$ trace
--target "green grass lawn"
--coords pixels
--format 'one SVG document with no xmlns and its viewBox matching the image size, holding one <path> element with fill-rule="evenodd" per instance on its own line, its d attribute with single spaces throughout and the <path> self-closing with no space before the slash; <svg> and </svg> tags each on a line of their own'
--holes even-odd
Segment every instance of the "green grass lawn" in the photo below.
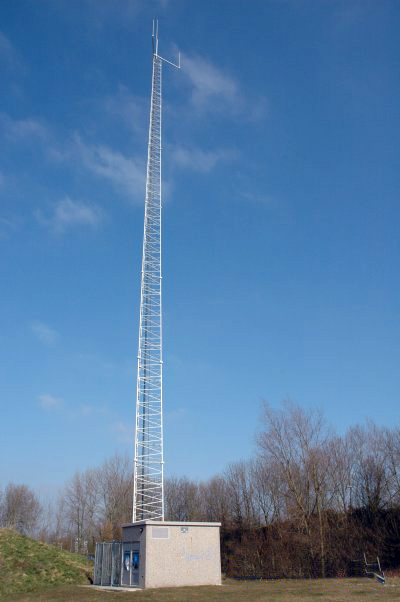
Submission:
<svg viewBox="0 0 400 602">
<path fill-rule="evenodd" d="M 328 602 L 349 602 L 364 599 L 369 602 L 386 601 L 398 601 L 400 597 L 400 578 L 394 578 L 383 587 L 376 582 L 365 579 L 297 580 L 288 580 L 253 582 L 238 582 L 227 579 L 221 587 L 166 588 L 142 591 L 122 592 L 99 591 L 92 588 L 87 588 L 76 586 L 57 588 L 43 592 L 9 597 L 6 599 L 15 602 L 29 602 L 35 600 L 46 602 L 68 602 L 72 601 L 83 602 L 112 602 L 116 600 L 122 601 L 151 602 L 268 602 L 314 602 L 319 599 Z"/>
<path fill-rule="evenodd" d="M 12 594 L 41 591 L 58 585 L 88 583 L 87 571 L 91 573 L 91 568 L 86 562 L 86 558 L 28 538 L 6 529 L 0 529 L 0 598 L 9 599 Z M 31 598 L 39 600 L 42 594 L 35 594 L 37 598 Z"/>
</svg>

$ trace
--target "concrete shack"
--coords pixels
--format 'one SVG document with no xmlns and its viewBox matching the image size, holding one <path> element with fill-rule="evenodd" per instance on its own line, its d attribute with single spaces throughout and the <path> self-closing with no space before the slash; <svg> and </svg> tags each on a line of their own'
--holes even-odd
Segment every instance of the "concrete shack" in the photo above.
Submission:
<svg viewBox="0 0 400 602">
<path fill-rule="evenodd" d="M 121 586 L 148 588 L 201 585 L 221 585 L 220 530 L 221 523 L 156 521 L 147 520 L 139 522 L 122 525 L 122 553 Z"/>
</svg>

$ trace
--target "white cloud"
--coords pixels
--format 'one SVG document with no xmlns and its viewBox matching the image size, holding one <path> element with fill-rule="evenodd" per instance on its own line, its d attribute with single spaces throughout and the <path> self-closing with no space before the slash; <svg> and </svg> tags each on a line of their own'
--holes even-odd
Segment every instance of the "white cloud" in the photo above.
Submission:
<svg viewBox="0 0 400 602">
<path fill-rule="evenodd" d="M 6 137 L 13 142 L 18 142 L 36 138 L 45 139 L 48 137 L 48 131 L 45 125 L 35 118 L 31 117 L 23 119 L 15 119 L 4 113 L 0 113 L 0 124 Z"/>
<path fill-rule="evenodd" d="M 175 410 L 166 413 L 166 418 L 171 421 L 172 420 L 181 420 L 185 419 L 188 415 L 189 413 L 187 408 L 185 407 L 180 407 Z"/>
<path fill-rule="evenodd" d="M 37 338 L 41 342 L 47 345 L 51 345 L 55 343 L 56 339 L 58 338 L 58 334 L 56 330 L 52 328 L 48 325 L 40 321 L 34 321 L 29 325 L 33 333 Z"/>
<path fill-rule="evenodd" d="M 172 152 L 172 160 L 175 165 L 179 167 L 193 169 L 191 170 L 202 172 L 210 172 L 219 162 L 226 161 L 231 161 L 237 157 L 237 151 L 230 149 L 218 149 L 211 151 L 204 151 L 197 148 L 187 149 L 180 147 L 175 147 Z"/>
<path fill-rule="evenodd" d="M 211 63 L 202 58 L 197 56 L 191 57 L 184 55 L 182 58 L 182 64 L 183 72 L 187 74 L 193 86 L 192 97 L 193 103 L 199 108 L 204 108 L 218 100 L 222 100 L 230 106 L 235 108 L 242 103 L 242 101 L 237 82 L 231 77 L 225 74 Z"/>
<path fill-rule="evenodd" d="M 49 394 L 43 394 L 38 397 L 40 407 L 43 409 L 47 410 L 58 409 L 62 407 L 64 403 L 62 399 Z"/>
<path fill-rule="evenodd" d="M 0 60 L 11 68 L 15 69 L 19 69 L 23 66 L 14 47 L 11 42 L 8 38 L 4 33 L 0 32 Z"/>
<path fill-rule="evenodd" d="M 37 219 L 43 224 L 47 226 L 55 233 L 62 233 L 68 228 L 78 226 L 84 226 L 97 227 L 103 219 L 103 212 L 99 207 L 93 204 L 86 204 L 79 201 L 75 201 L 68 197 L 57 202 L 54 207 L 53 213 L 49 216 L 45 216 L 40 212 L 36 212 Z"/>
<path fill-rule="evenodd" d="M 107 420 L 107 427 L 110 428 L 110 421 L 114 416 L 112 412 L 104 404 L 100 405 L 96 405 L 88 403 L 84 403 L 79 405 L 67 403 L 63 399 L 47 393 L 38 396 L 38 399 L 40 407 L 46 410 L 57 410 L 70 421 L 78 421 L 82 420 L 82 417 L 91 419 L 92 421 L 104 418 Z M 113 425 L 110 430 L 114 431 Z"/>
<path fill-rule="evenodd" d="M 84 416 L 94 416 L 96 415 L 105 416 L 109 414 L 109 410 L 104 406 L 97 406 L 90 404 L 82 404 L 79 409 L 79 413 Z"/>
<path fill-rule="evenodd" d="M 249 121 L 256 121 L 263 118 L 267 110 L 267 100 L 263 97 L 256 97 L 248 100 L 242 92 L 239 82 L 233 77 L 226 73 L 210 62 L 201 57 L 183 55 L 182 62 L 182 72 L 187 75 L 192 86 L 191 100 L 196 111 L 222 112 L 226 114 L 237 115 Z"/>
<path fill-rule="evenodd" d="M 121 191 L 128 195 L 131 199 L 135 201 L 143 199 L 145 188 L 145 166 L 143 161 L 132 157 L 126 157 L 122 153 L 115 151 L 104 145 L 86 145 L 78 135 L 75 138 L 77 149 L 85 167 L 98 176 L 110 181 L 114 185 Z"/>
<path fill-rule="evenodd" d="M 244 199 L 249 202 L 257 204 L 267 206 L 271 206 L 274 202 L 274 198 L 266 194 L 255 192 L 249 190 L 245 191 L 241 190 L 243 191 L 238 191 L 239 195 Z"/>
<path fill-rule="evenodd" d="M 100 102 L 103 109 L 107 113 L 115 120 L 121 122 L 136 134 L 145 135 L 148 127 L 149 113 L 149 102 L 148 98 L 142 98 L 131 94 L 126 86 L 120 84 L 116 94 L 108 96 Z"/>
<path fill-rule="evenodd" d="M 17 228 L 17 224 L 13 221 L 12 220 L 0 217 L 0 240 L 8 239 L 11 235 L 16 229 Z M 1 173 L 0 176 L 0 185 L 2 184 L 1 177 Z"/>
<path fill-rule="evenodd" d="M 3 56 L 8 57 L 14 53 L 14 50 L 12 45 L 8 38 L 1 32 L 0 33 L 0 56 Z"/>
</svg>

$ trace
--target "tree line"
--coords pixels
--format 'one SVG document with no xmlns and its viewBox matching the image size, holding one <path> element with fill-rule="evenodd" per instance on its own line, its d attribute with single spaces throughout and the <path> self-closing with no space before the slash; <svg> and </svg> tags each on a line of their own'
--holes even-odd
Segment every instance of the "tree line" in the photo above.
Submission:
<svg viewBox="0 0 400 602">
<path fill-rule="evenodd" d="M 230 464 L 223 473 L 201 482 L 185 477 L 172 477 L 165 480 L 166 519 L 182 521 L 221 521 L 222 569 L 231 576 L 277 577 L 324 577 L 350 574 L 364 553 L 370 557 L 379 556 L 385 566 L 400 567 L 400 427 L 380 427 L 372 422 L 352 427 L 342 436 L 330 429 L 319 410 L 307 410 L 288 402 L 277 410 L 265 404 L 256 441 L 256 452 L 251 459 Z M 131 458 L 115 455 L 99 467 L 76 473 L 64 487 L 56 504 L 46 509 L 32 490 L 24 485 L 9 484 L 0 496 L 0 524 L 76 551 L 93 551 L 95 542 L 121 538 L 121 524 L 131 521 L 133 481 Z"/>
</svg>

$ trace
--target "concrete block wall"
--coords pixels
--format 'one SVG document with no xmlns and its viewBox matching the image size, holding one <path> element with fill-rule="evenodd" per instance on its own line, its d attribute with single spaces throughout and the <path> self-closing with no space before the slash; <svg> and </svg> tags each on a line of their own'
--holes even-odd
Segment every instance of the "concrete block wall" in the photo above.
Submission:
<svg viewBox="0 0 400 602">
<path fill-rule="evenodd" d="M 221 585 L 220 530 L 220 523 L 179 522 L 163 521 L 144 521 L 123 526 L 123 541 L 129 542 L 140 541 L 140 549 L 139 587 L 147 588 L 196 585 Z"/>
</svg>

